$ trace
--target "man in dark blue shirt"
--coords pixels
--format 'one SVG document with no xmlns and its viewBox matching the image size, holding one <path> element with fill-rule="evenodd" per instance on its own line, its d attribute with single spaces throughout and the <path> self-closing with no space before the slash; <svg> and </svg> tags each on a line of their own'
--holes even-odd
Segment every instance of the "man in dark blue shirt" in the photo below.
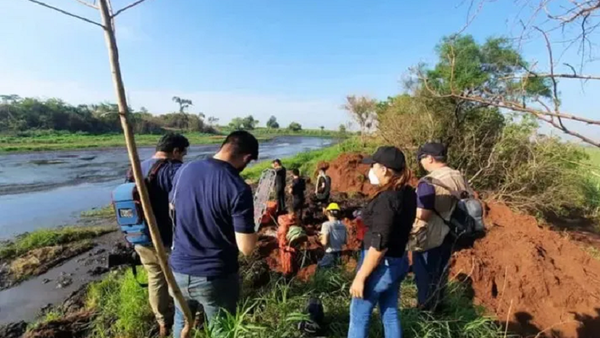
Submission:
<svg viewBox="0 0 600 338">
<path fill-rule="evenodd" d="M 178 169 L 182 166 L 182 162 L 189 146 L 189 140 L 180 134 L 168 133 L 159 140 L 154 156 L 141 163 L 142 174 L 149 182 L 148 189 L 152 207 L 163 243 L 166 248 L 171 247 L 173 235 L 173 227 L 169 212 L 169 193 L 172 188 L 173 177 Z M 159 325 L 159 335 L 167 337 L 169 325 L 172 321 L 172 313 L 170 309 L 170 299 L 167 282 L 159 263 L 158 257 L 153 247 L 136 245 L 135 249 L 139 256 L 142 263 L 148 274 L 148 280 L 149 302 Z M 131 171 L 127 175 L 127 180 L 133 182 Z M 152 173 L 153 179 L 148 178 Z"/>
<path fill-rule="evenodd" d="M 207 318 L 210 322 L 223 309 L 234 315 L 240 291 L 238 256 L 240 251 L 245 255 L 249 255 L 255 247 L 257 236 L 255 232 L 252 191 L 239 175 L 252 160 L 258 159 L 258 140 L 248 132 L 237 131 L 230 134 L 214 157 L 188 163 L 179 170 L 175 177 L 170 199 L 175 211 L 175 228 L 173 250 L 169 260 L 177 282 L 192 312 L 202 305 Z M 176 307 L 175 324 L 173 329 L 174 337 L 179 337 L 184 324 L 184 316 L 180 309 Z"/>
</svg>

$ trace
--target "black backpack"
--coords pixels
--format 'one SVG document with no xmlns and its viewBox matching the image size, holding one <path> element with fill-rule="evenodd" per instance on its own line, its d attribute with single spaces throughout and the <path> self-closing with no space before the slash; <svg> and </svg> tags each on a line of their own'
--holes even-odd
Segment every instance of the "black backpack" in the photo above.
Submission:
<svg viewBox="0 0 600 338">
<path fill-rule="evenodd" d="M 324 320 L 324 310 L 322 302 L 317 298 L 310 298 L 307 304 L 305 311 L 309 316 L 309 320 L 305 320 L 301 321 L 298 325 L 298 329 L 306 335 L 311 336 L 321 334 L 322 329 Z"/>
<path fill-rule="evenodd" d="M 482 236 L 485 232 L 483 205 L 481 201 L 475 198 L 472 194 L 467 191 L 457 191 L 453 190 L 438 180 L 428 177 L 421 179 L 430 184 L 437 186 L 450 192 L 450 195 L 456 200 L 456 206 L 449 220 L 444 219 L 437 210 L 433 209 L 437 216 L 441 218 L 450 229 L 452 234 L 457 238 L 477 238 Z"/>
</svg>

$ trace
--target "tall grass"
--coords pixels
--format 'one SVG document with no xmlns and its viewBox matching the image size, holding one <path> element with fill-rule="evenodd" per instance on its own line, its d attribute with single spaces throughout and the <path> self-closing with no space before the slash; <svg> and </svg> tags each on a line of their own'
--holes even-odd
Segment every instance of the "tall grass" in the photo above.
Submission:
<svg viewBox="0 0 600 338">
<path fill-rule="evenodd" d="M 117 230 L 112 226 L 104 226 L 82 227 L 72 226 L 52 229 L 40 229 L 17 237 L 14 241 L 7 244 L 0 248 L 0 259 L 9 259 L 23 254 L 33 249 L 49 246 L 52 246 L 69 243 L 85 239 L 90 239 L 109 232 Z"/>
<path fill-rule="evenodd" d="M 97 313 L 92 324 L 91 337 L 96 338 L 114 337 L 133 338 L 151 337 L 153 328 L 155 324 L 153 314 L 148 303 L 148 290 L 138 285 L 130 269 L 124 273 L 112 273 L 102 281 L 91 284 L 88 290 L 86 302 L 86 308 L 93 310 Z M 141 266 L 138 270 L 138 278 L 144 281 L 147 277 L 146 271 Z"/>
<path fill-rule="evenodd" d="M 354 274 L 343 270 L 332 270 L 318 273 L 306 283 L 294 280 L 290 282 L 273 277 L 272 282 L 259 289 L 243 288 L 243 298 L 235 315 L 227 314 L 218 318 L 203 329 L 194 331 L 193 338 L 287 338 L 302 337 L 302 333 L 297 328 L 300 321 L 308 319 L 304 311 L 309 299 L 313 297 L 319 298 L 323 304 L 326 315 L 325 337 L 346 337 L 349 325 L 349 313 L 350 303 L 349 288 Z M 458 282 L 451 282 L 446 300 L 447 308 L 440 314 L 435 315 L 414 309 L 416 290 L 413 280 L 403 282 L 401 298 L 402 307 L 400 316 L 405 338 L 421 337 L 440 338 L 452 337 L 463 338 L 486 338 L 503 337 L 503 329 L 496 324 L 493 318 L 484 316 L 481 308 L 474 306 L 467 296 L 466 287 Z M 92 338 L 114 337 L 136 338 L 152 337 L 153 317 L 147 301 L 147 291 L 137 285 L 130 271 L 120 275 L 113 274 L 104 280 L 91 286 L 88 293 L 86 307 L 97 312 L 93 323 Z M 382 337 L 384 333 L 376 310 L 371 321 L 370 337 Z"/>
<path fill-rule="evenodd" d="M 195 338 L 271 337 L 302 337 L 302 333 L 297 328 L 298 323 L 308 317 L 303 312 L 310 297 L 315 297 L 321 300 L 325 310 L 327 323 L 323 337 L 346 337 L 349 325 L 350 297 L 348 291 L 353 275 L 345 271 L 338 270 L 321 272 L 316 275 L 307 283 L 296 281 L 290 283 L 280 280 L 274 282 L 261 289 L 247 294 L 246 302 L 239 308 L 236 315 L 221 316 L 210 328 L 195 333 Z M 436 338 L 449 337 L 482 338 L 503 337 L 502 329 L 495 324 L 493 319 L 482 315 L 482 309 L 473 306 L 471 300 L 466 297 L 465 286 L 457 283 L 451 284 L 446 302 L 447 310 L 438 315 L 420 311 L 412 307 L 405 307 L 409 302 L 414 304 L 416 291 L 412 280 L 408 280 L 403 283 L 402 290 L 403 308 L 400 315 L 405 337 L 427 337 Z M 371 322 L 370 337 L 383 337 L 383 330 L 376 310 Z"/>
</svg>

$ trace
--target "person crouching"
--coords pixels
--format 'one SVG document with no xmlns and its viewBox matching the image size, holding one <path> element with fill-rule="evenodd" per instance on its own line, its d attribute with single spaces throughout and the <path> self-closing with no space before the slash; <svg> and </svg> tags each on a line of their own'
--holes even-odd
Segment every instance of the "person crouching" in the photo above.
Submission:
<svg viewBox="0 0 600 338">
<path fill-rule="evenodd" d="M 341 254 L 343 247 L 346 243 L 347 237 L 347 231 L 345 225 L 340 221 L 341 213 L 340 206 L 336 203 L 331 203 L 326 209 L 326 214 L 329 220 L 323 224 L 321 228 L 320 239 L 321 244 L 325 247 L 325 254 L 321 260 L 317 263 L 319 268 L 330 268 L 339 264 Z"/>
</svg>

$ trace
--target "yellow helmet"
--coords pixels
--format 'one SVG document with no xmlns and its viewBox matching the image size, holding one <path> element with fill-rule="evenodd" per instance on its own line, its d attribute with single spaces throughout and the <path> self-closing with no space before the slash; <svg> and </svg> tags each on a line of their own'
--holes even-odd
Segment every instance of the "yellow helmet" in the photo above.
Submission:
<svg viewBox="0 0 600 338">
<path fill-rule="evenodd" d="M 327 210 L 329 211 L 334 210 L 341 211 L 341 210 L 339 206 L 337 203 L 330 203 L 326 209 Z"/>
</svg>

